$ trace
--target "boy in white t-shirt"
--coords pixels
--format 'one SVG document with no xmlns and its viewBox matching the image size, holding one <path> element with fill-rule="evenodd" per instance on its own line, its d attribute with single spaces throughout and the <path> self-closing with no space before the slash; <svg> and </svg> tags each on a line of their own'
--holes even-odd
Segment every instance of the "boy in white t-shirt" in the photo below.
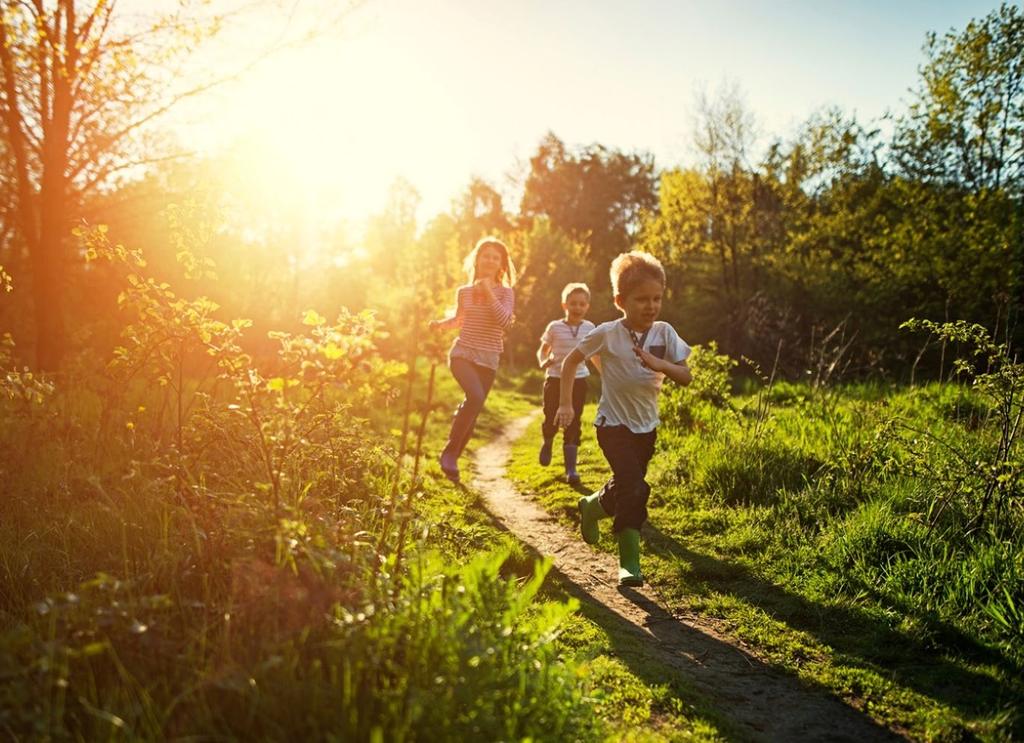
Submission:
<svg viewBox="0 0 1024 743">
<path fill-rule="evenodd" d="M 646 519 L 650 487 L 645 480 L 648 463 L 653 455 L 658 423 L 658 395 L 664 377 L 688 386 L 692 378 L 686 360 L 692 351 L 668 323 L 657 321 L 665 286 L 665 271 L 658 260 L 645 252 L 633 251 L 619 255 L 611 264 L 611 279 L 615 304 L 624 313 L 622 318 L 596 326 L 564 359 L 561 372 L 560 403 L 556 416 L 557 425 L 567 426 L 575 415 L 571 404 L 572 380 L 581 361 L 594 355 L 601 357 L 602 394 L 595 421 L 598 442 L 614 474 L 599 492 L 578 499 L 583 539 L 592 545 L 599 540 L 599 519 L 614 516 L 613 529 L 618 541 L 620 563 L 619 586 L 639 586 L 644 584 L 640 568 L 640 527 Z"/>
<path fill-rule="evenodd" d="M 537 357 L 540 366 L 546 370 L 543 392 L 544 421 L 542 427 L 543 442 L 539 454 L 539 461 L 542 466 L 547 466 L 551 463 L 553 442 L 558 429 L 555 418 L 559 403 L 561 366 L 565 356 L 577 346 L 578 341 L 595 328 L 594 323 L 584 319 L 590 305 L 590 291 L 585 283 L 570 283 L 565 286 L 561 294 L 564 317 L 548 324 L 540 339 Z M 562 447 L 566 481 L 571 485 L 578 485 L 580 481 L 576 466 L 581 433 L 581 417 L 586 399 L 588 370 L 585 364 L 580 364 L 575 372 L 571 395 L 575 417 L 564 430 Z"/>
</svg>

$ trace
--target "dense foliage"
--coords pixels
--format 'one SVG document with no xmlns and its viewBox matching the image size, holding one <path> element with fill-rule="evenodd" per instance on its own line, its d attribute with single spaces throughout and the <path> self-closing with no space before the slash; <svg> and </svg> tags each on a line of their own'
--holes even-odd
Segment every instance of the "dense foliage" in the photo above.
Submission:
<svg viewBox="0 0 1024 743">
<path fill-rule="evenodd" d="M 559 291 L 568 280 L 588 280 L 594 289 L 594 320 L 614 317 L 606 271 L 610 256 L 631 246 L 651 250 L 666 263 L 670 284 L 665 315 L 693 342 L 717 341 L 724 352 L 771 365 L 782 340 L 779 372 L 793 379 L 809 369 L 822 341 L 837 329 L 850 343 L 851 371 L 904 377 L 920 351 L 915 338 L 894 329 L 910 317 L 974 322 L 1019 340 L 1018 312 L 1021 300 L 1024 98 L 1024 16 L 1016 5 L 1007 4 L 960 30 L 927 37 L 918 88 L 883 136 L 877 122 L 862 122 L 836 108 L 817 112 L 794 132 L 755 140 L 756 120 L 735 87 L 696 98 L 695 160 L 686 165 L 657 164 L 645 153 L 625 153 L 596 144 L 571 147 L 550 133 L 540 143 L 516 189 L 517 209 L 508 209 L 508 197 L 480 179 L 472 180 L 447 213 L 417 225 L 418 194 L 402 180 L 361 237 L 344 224 L 320 224 L 313 235 L 288 217 L 289 198 L 268 214 L 230 158 L 156 166 L 146 178 L 83 200 L 76 217 L 107 225 L 126 244 L 145 245 L 157 278 L 170 281 L 177 270 L 166 227 L 167 203 L 198 203 L 210 229 L 196 253 L 234 271 L 215 293 L 226 317 L 251 317 L 258 332 L 248 338 L 251 350 L 274 351 L 262 339 L 267 329 L 293 329 L 307 306 L 337 309 L 373 307 L 392 329 L 420 335 L 407 319 L 426 316 L 450 303 L 462 256 L 481 234 L 498 233 L 509 242 L 522 273 L 518 323 L 509 336 L 511 361 L 525 360 L 546 321 L 558 312 Z M 71 241 L 63 251 L 71 347 L 88 347 L 109 338 L 109 314 L 116 296 L 106 272 L 90 270 Z M 34 353 L 28 245 L 10 211 L 0 245 L 0 260 L 21 290 L 5 295 L 0 311 L 26 360 Z M 927 353 L 917 362 L 922 372 L 939 373 L 940 354 Z M 201 277 L 195 294 L 212 293 Z M 16 197 L 4 180 L 6 201 Z"/>
<path fill-rule="evenodd" d="M 573 604 L 535 601 L 548 568 L 540 562 L 526 582 L 514 578 L 508 548 L 493 547 L 460 565 L 442 560 L 421 537 L 438 517 L 414 511 L 407 461 L 397 455 L 385 427 L 397 414 L 381 415 L 404 369 L 380 356 L 381 325 L 369 314 L 341 314 L 333 324 L 309 309 L 299 333 L 271 332 L 279 351 L 258 362 L 238 345 L 248 320 L 214 320 L 215 304 L 203 296 L 189 301 L 149 275 L 143 253 L 109 242 L 105 228 L 80 233 L 85 254 L 117 276 L 122 332 L 108 358 L 84 357 L 55 384 L 29 372 L 9 371 L 2 381 L 0 571 L 0 727 L 17 738 L 159 738 L 185 736 L 415 740 L 516 739 L 549 735 L 586 739 L 597 733 L 571 669 L 557 660 L 552 642 Z M 194 233 L 178 240 L 180 262 L 195 269 Z M 420 480 L 416 495 L 433 486 Z M 10 365 L 9 341 L 1 359 Z"/>
</svg>

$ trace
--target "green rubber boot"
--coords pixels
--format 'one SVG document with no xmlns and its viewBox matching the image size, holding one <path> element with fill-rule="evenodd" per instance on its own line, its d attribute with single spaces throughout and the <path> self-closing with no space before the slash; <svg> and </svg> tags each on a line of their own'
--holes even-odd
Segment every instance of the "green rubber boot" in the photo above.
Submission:
<svg viewBox="0 0 1024 743">
<path fill-rule="evenodd" d="M 588 496 L 579 497 L 578 505 L 581 533 L 584 541 L 589 544 L 597 544 L 599 540 L 599 521 L 610 517 L 610 514 L 606 513 L 600 502 L 599 493 L 594 493 Z"/>
<path fill-rule="evenodd" d="M 640 533 L 638 529 L 627 528 L 621 530 L 617 536 L 619 551 L 619 557 L 620 567 L 618 581 L 619 586 L 630 586 L 637 587 L 642 586 L 644 582 L 640 569 Z"/>
</svg>

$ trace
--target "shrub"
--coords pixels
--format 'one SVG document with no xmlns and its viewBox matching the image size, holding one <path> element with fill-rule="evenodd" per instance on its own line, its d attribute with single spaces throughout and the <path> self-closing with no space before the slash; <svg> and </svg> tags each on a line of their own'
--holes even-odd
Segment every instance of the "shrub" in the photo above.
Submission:
<svg viewBox="0 0 1024 743">
<path fill-rule="evenodd" d="M 702 419 L 701 407 L 730 408 L 730 372 L 738 363 L 727 355 L 718 353 L 717 345 L 713 340 L 704 346 L 695 346 L 688 362 L 692 372 L 693 380 L 687 387 L 667 385 L 661 396 L 661 416 L 665 425 L 686 430 L 692 429 L 696 421 Z"/>
<path fill-rule="evenodd" d="M 500 576 L 509 555 L 500 552 L 462 567 L 438 567 L 408 535 L 426 532 L 414 518 L 385 435 L 366 427 L 365 410 L 389 400 L 400 366 L 383 361 L 376 350 L 381 328 L 372 315 L 341 312 L 334 323 L 309 310 L 303 333 L 272 333 L 280 346 L 274 358 L 255 360 L 241 349 L 245 321 L 223 321 L 210 299 L 185 300 L 147 275 L 141 254 L 107 242 L 105 230 L 82 232 L 88 258 L 108 261 L 123 281 L 121 342 L 109 364 L 79 363 L 57 385 L 23 374 L 6 375 L 0 398 L 4 477 L 0 520 L 0 728 L 17 739 L 155 739 L 187 737 L 439 740 L 550 738 L 584 740 L 599 737 L 572 668 L 559 663 L 551 642 L 574 605 L 537 603 L 546 564 L 527 581 Z M 209 273 L 210 263 L 190 257 L 187 241 L 177 243 L 188 272 Z"/>
<path fill-rule="evenodd" d="M 965 529 L 969 531 L 991 523 L 1006 536 L 1019 531 L 1021 507 L 1024 502 L 1024 454 L 1021 449 L 1021 422 L 1024 417 L 1024 363 L 1018 361 L 1015 351 L 1006 343 L 996 343 L 982 326 L 961 321 L 940 324 L 924 320 L 909 320 L 901 328 L 927 332 L 941 339 L 962 345 L 967 351 L 954 362 L 955 374 L 969 385 L 976 396 L 974 406 L 990 412 L 974 426 L 980 429 L 980 439 L 968 450 L 953 438 L 909 424 L 903 424 L 911 437 L 920 436 L 924 443 L 921 447 L 912 437 L 908 448 L 922 472 L 930 468 L 929 460 L 936 449 L 944 449 L 946 465 L 933 480 L 935 484 L 934 501 L 928 509 L 936 518 L 950 505 L 962 510 L 966 517 Z"/>
<path fill-rule="evenodd" d="M 820 462 L 804 453 L 775 440 L 740 439 L 705 453 L 706 463 L 702 465 L 698 480 L 699 488 L 729 506 L 750 505 L 764 506 L 776 504 L 784 491 L 798 491 L 805 485 L 808 479 L 820 466 Z"/>
</svg>

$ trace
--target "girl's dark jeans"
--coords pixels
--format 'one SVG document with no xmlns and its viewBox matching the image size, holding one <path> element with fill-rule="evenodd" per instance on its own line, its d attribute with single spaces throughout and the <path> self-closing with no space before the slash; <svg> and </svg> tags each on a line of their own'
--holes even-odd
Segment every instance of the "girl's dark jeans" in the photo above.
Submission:
<svg viewBox="0 0 1024 743">
<path fill-rule="evenodd" d="M 553 438 L 557 432 L 558 428 L 554 419 L 559 405 L 561 379 L 556 377 L 547 377 L 544 384 L 543 393 L 543 403 L 544 421 L 542 425 L 542 433 L 545 440 Z M 587 388 L 587 378 L 575 378 L 571 397 L 575 416 L 572 422 L 565 430 L 563 436 L 563 444 L 578 446 L 581 438 L 581 416 L 585 404 Z"/>
<path fill-rule="evenodd" d="M 625 426 L 600 426 L 596 428 L 598 442 L 614 474 L 599 492 L 601 507 L 610 515 L 614 516 L 613 531 L 617 533 L 626 528 L 639 529 L 647 518 L 647 504 L 651 489 L 645 479 L 648 464 L 654 452 L 657 433 L 656 429 L 647 433 L 635 433 Z"/>
<path fill-rule="evenodd" d="M 465 393 L 465 398 L 456 411 L 444 453 L 456 459 L 460 456 L 471 436 L 477 419 L 495 379 L 496 371 L 473 363 L 463 358 L 455 357 L 450 360 L 450 369 Z"/>
</svg>

